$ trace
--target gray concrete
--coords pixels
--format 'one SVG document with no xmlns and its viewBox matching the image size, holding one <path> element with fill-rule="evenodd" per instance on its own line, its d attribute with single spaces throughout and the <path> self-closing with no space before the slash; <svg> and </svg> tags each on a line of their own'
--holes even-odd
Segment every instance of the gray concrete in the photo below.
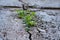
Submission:
<svg viewBox="0 0 60 40">
<path fill-rule="evenodd" d="M 0 0 L 0 5 L 2 5 L 9 6 L 7 5 L 12 6 L 21 6 L 22 3 L 20 2 L 23 1 L 23 2 L 28 4 L 31 5 L 39 6 L 42 7 L 40 6 L 47 7 L 60 7 L 60 0 L 21 0 L 22 1 L 17 0 Z"/>
<path fill-rule="evenodd" d="M 47 7 L 60 7 L 60 0 L 23 0 L 24 2 L 29 4 L 32 5 L 39 6 L 42 7 L 40 6 Z"/>
<path fill-rule="evenodd" d="M 4 6 L 4 5 L 7 6 L 21 6 L 22 3 L 17 0 L 0 0 L 0 7 L 1 5 Z"/>
<path fill-rule="evenodd" d="M 0 34 L 3 39 L 6 40 L 29 40 L 28 36 L 30 35 L 26 32 L 25 33 L 24 26 L 22 23 L 22 20 L 17 18 L 16 14 L 18 14 L 16 12 L 12 12 L 6 9 L 5 10 L 3 9 L 1 10 L 0 11 Z M 1 38 L 0 39 L 3 40 Z M 5 36 L 4 37 L 4 35 L 5 35 Z"/>
<path fill-rule="evenodd" d="M 39 17 L 39 19 L 37 18 L 38 21 L 37 20 L 38 24 L 37 24 L 37 27 L 33 27 L 33 28 L 31 28 L 31 31 L 30 30 L 31 34 L 33 35 L 31 36 L 32 40 L 59 40 L 60 39 L 60 23 L 58 18 L 59 18 L 60 12 L 59 10 L 41 10 L 41 11 L 37 11 L 36 14 Z M 22 20 L 17 18 L 17 13 L 15 11 L 11 11 L 12 9 L 2 9 L 2 10 L 0 10 L 0 35 L 2 39 L 4 39 L 4 40 L 29 40 L 28 36 L 29 37 L 29 34 L 25 30 L 24 28 L 25 28 L 24 25 L 22 24 Z M 39 30 L 41 31 L 40 34 L 36 28 L 39 28 Z M 6 36 L 4 37 L 4 35 Z M 42 22 L 41 21 L 42 20 Z M 42 24 L 42 23 L 44 23 Z M 47 23 L 46 23 L 47 22 Z"/>
<path fill-rule="evenodd" d="M 31 28 L 31 31 L 30 31 L 32 35 L 32 37 L 31 35 L 32 40 L 60 40 L 60 10 L 39 10 L 41 11 L 37 11 L 36 14 L 38 18 L 36 19 L 38 23 L 37 26 L 37 27 L 35 27 Z M 11 9 L 7 8 L 9 9 L 0 8 L 0 40 L 4 40 L 2 39 L 7 40 L 29 40 L 29 34 L 25 31 L 24 27 L 25 28 L 23 24 L 22 25 L 23 21 L 21 19 L 17 18 L 17 13 L 15 11 L 11 11 L 11 10 L 15 10 L 16 9 Z M 29 4 L 30 5 L 40 6 L 47 7 L 60 7 L 60 0 L 21 0 L 24 2 Z M 5 6 L 3 5 L 8 6 L 21 6 L 22 2 L 20 2 L 17 0 L 0 0 L 0 5 L 1 5 Z M 38 28 L 40 28 L 38 29 L 42 32 L 39 33 L 37 29 Z"/>
</svg>

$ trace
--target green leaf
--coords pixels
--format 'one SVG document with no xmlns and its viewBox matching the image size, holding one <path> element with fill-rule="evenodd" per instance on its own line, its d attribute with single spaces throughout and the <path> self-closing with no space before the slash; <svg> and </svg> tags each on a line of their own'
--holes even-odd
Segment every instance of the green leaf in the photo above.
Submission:
<svg viewBox="0 0 60 40">
<path fill-rule="evenodd" d="M 18 16 L 19 18 L 23 18 L 25 15 L 23 10 L 19 10 L 21 11 L 18 11 Z"/>
<path fill-rule="evenodd" d="M 28 22 L 28 21 L 32 20 L 32 16 L 28 15 L 24 17 L 24 20 Z"/>
<path fill-rule="evenodd" d="M 36 25 L 36 22 L 34 21 L 30 21 L 26 23 L 28 24 L 26 25 L 32 26 Z"/>
</svg>

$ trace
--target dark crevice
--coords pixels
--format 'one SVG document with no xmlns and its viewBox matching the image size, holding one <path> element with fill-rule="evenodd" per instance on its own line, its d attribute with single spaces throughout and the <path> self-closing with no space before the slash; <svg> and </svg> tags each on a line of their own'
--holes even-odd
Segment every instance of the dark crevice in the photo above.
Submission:
<svg viewBox="0 0 60 40">
<path fill-rule="evenodd" d="M 44 9 L 55 10 L 60 10 L 60 7 L 38 7 L 32 6 L 26 5 L 28 6 L 24 6 L 26 9 L 27 7 L 30 8 L 40 9 Z M 0 8 L 23 8 L 24 7 L 17 6 L 0 6 Z"/>
<path fill-rule="evenodd" d="M 29 35 L 29 40 L 32 40 L 32 37 L 31 39 L 32 34 L 28 31 L 27 32 Z"/>
<path fill-rule="evenodd" d="M 22 5 L 23 10 L 27 10 L 29 8 L 23 4 Z"/>
<path fill-rule="evenodd" d="M 53 10 L 60 10 L 60 7 L 43 7 L 31 6 L 27 6 L 30 8 L 42 9 L 46 9 Z"/>
<path fill-rule="evenodd" d="M 21 8 L 23 7 L 17 6 L 0 6 L 0 8 Z"/>
</svg>

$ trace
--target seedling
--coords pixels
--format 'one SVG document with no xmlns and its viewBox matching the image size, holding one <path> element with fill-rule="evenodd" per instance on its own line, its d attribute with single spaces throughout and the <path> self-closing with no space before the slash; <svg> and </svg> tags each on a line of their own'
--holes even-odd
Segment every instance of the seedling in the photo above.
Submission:
<svg viewBox="0 0 60 40">
<path fill-rule="evenodd" d="M 32 27 L 36 25 L 36 21 L 34 20 L 35 16 L 35 12 L 31 12 L 28 10 L 21 10 L 19 11 L 18 12 L 18 16 L 19 18 L 23 18 L 23 21 L 26 25 L 25 30 L 28 31 L 30 30 L 30 27 Z"/>
</svg>

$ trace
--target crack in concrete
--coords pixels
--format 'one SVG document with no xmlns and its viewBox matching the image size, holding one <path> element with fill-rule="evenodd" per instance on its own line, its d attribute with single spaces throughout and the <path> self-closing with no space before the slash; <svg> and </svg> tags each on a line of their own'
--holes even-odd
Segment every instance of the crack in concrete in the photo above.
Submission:
<svg viewBox="0 0 60 40">
<path fill-rule="evenodd" d="M 28 31 L 27 32 L 29 35 L 29 40 L 32 40 L 32 37 L 31 39 L 32 34 Z"/>
</svg>

